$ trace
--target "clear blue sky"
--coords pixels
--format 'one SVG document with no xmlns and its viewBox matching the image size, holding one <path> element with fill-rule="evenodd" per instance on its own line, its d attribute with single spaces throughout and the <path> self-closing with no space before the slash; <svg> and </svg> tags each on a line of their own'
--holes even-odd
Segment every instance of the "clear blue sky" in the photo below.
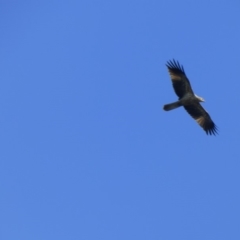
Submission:
<svg viewBox="0 0 240 240">
<path fill-rule="evenodd" d="M 240 239 L 240 185 L 240 121 L 240 79 L 239 74 L 240 54 L 239 1 L 176 1 L 142 0 L 102 1 L 45 1 L 0 1 L 0 27 L 1 31 L 0 46 L 0 190 L 0 239 L 5 240 L 124 240 L 172 240 L 181 239 L 185 240 Z M 208 136 L 182 108 L 169 112 L 162 111 L 162 106 L 177 99 L 173 91 L 165 63 L 174 57 L 183 65 L 195 92 L 207 101 L 203 104 L 220 130 L 218 136 Z"/>
</svg>

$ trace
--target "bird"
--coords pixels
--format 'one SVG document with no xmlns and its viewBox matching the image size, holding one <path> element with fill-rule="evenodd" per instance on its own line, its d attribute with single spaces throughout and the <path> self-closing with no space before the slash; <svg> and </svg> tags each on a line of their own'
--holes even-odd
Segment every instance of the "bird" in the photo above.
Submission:
<svg viewBox="0 0 240 240">
<path fill-rule="evenodd" d="M 192 118 L 196 120 L 196 121 L 203 129 L 207 135 L 214 135 L 218 134 L 218 129 L 208 113 L 202 106 L 200 103 L 206 101 L 201 97 L 197 96 L 193 91 L 190 82 L 187 77 L 184 70 L 183 66 L 178 63 L 180 62 L 173 60 L 167 61 L 166 65 L 172 82 L 173 88 L 175 92 L 178 97 L 178 101 L 164 105 L 163 108 L 166 112 L 177 108 L 183 106 L 184 108 Z"/>
</svg>

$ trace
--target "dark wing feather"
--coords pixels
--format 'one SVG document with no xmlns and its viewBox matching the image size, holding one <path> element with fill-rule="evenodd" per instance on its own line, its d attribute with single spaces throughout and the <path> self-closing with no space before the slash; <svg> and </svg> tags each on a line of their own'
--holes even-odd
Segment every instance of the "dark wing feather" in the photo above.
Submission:
<svg viewBox="0 0 240 240">
<path fill-rule="evenodd" d="M 166 65 L 168 69 L 173 85 L 174 90 L 176 94 L 179 98 L 182 98 L 186 93 L 190 93 L 194 94 L 189 81 L 184 71 L 184 70 L 183 66 L 180 66 L 179 62 L 173 59 L 172 61 L 168 61 Z"/>
<path fill-rule="evenodd" d="M 217 127 L 213 121 L 212 120 L 210 116 L 201 105 L 201 104 L 197 102 L 193 102 L 193 103 L 188 105 L 184 105 L 185 110 L 194 118 L 197 122 L 206 132 L 208 134 L 213 135 L 211 134 L 216 135 L 217 133 Z"/>
</svg>

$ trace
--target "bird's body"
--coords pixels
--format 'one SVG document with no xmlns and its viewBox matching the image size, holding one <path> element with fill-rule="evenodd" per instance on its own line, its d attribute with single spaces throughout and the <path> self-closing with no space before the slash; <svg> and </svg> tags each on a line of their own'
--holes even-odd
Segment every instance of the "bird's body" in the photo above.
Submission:
<svg viewBox="0 0 240 240">
<path fill-rule="evenodd" d="M 181 106 L 190 105 L 194 103 L 203 102 L 204 100 L 196 95 L 191 93 L 189 93 L 185 94 L 182 98 L 179 98 L 179 100 L 175 102 L 168 104 L 164 105 L 164 110 L 169 111 Z"/>
<path fill-rule="evenodd" d="M 163 108 L 166 111 L 172 110 L 179 107 L 183 106 L 185 109 L 198 123 L 206 132 L 207 134 L 214 135 L 217 133 L 217 128 L 210 116 L 204 109 L 201 105 L 200 102 L 204 102 L 204 99 L 200 97 L 195 94 L 194 93 L 191 87 L 191 85 L 185 73 L 183 68 L 179 63 L 174 60 L 173 61 L 169 61 L 166 66 L 167 66 L 173 85 L 173 87 L 177 96 L 179 97 L 178 101 L 168 104 L 164 105 Z"/>
</svg>

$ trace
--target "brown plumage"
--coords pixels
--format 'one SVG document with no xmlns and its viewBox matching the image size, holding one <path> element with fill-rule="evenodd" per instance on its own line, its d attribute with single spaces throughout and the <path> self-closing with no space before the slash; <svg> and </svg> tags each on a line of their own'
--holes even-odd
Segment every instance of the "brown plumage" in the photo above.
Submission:
<svg viewBox="0 0 240 240">
<path fill-rule="evenodd" d="M 204 99 L 196 95 L 193 91 L 190 83 L 186 75 L 183 67 L 177 61 L 173 60 L 166 63 L 172 82 L 174 90 L 176 94 L 179 98 L 176 102 L 164 105 L 163 109 L 167 111 L 172 110 L 181 106 L 183 106 L 185 109 L 197 122 L 205 131 L 208 134 L 213 135 L 217 134 L 217 127 L 212 120 L 210 116 L 201 105 L 200 102 L 204 102 Z"/>
</svg>

